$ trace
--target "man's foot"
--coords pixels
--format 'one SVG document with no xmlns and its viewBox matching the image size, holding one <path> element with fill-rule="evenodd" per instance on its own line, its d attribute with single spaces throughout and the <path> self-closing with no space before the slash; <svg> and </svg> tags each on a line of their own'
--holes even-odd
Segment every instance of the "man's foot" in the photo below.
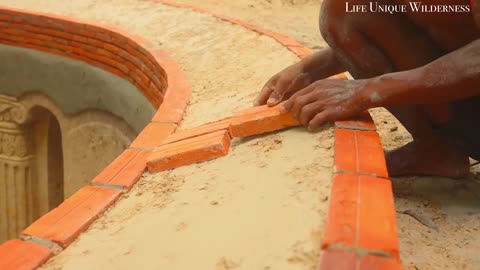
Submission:
<svg viewBox="0 0 480 270">
<path fill-rule="evenodd" d="M 454 178 L 461 178 L 467 176 L 469 172 L 469 159 L 467 155 L 448 143 L 440 139 L 431 139 L 433 140 L 414 141 L 392 151 L 386 153 L 386 160 L 390 176 L 422 175 L 439 176 Z"/>
</svg>

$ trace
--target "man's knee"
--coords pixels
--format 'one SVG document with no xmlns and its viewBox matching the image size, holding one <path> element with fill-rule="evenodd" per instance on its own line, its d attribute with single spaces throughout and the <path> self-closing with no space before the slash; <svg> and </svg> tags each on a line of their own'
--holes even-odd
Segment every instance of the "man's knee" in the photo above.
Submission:
<svg viewBox="0 0 480 270">
<path fill-rule="evenodd" d="M 345 0 L 326 0 L 322 3 L 319 22 L 319 26 L 320 32 L 324 40 L 331 46 L 339 45 L 344 39 L 342 35 L 347 34 L 350 24 L 347 19 L 348 15 L 344 12 Z"/>
</svg>

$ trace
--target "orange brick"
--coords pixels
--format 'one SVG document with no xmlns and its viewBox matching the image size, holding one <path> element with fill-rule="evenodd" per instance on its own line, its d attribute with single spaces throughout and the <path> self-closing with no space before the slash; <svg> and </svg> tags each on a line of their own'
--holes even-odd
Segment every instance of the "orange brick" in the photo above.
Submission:
<svg viewBox="0 0 480 270">
<path fill-rule="evenodd" d="M 165 139 L 177 129 L 177 125 L 172 123 L 149 123 L 143 130 L 136 138 L 130 146 L 132 148 L 153 148 L 158 146 L 162 144 Z"/>
<path fill-rule="evenodd" d="M 291 113 L 283 113 L 281 110 L 281 104 L 274 107 L 261 106 L 255 108 L 251 108 L 243 112 L 232 118 L 232 121 L 230 127 L 230 134 L 234 137 L 244 137 L 269 132 L 300 125 Z"/>
<path fill-rule="evenodd" d="M 152 153 L 147 151 L 143 151 L 138 154 L 114 177 L 109 181 L 109 184 L 120 186 L 122 186 L 127 189 L 132 188 L 135 183 L 140 179 L 146 170 L 146 162 L 148 157 Z"/>
<path fill-rule="evenodd" d="M 329 207 L 324 232 L 322 247 L 325 248 L 333 244 L 342 244 L 348 246 L 356 246 L 357 224 L 357 217 L 358 207 L 357 203 L 359 179 L 358 175 L 352 174 L 338 174 L 334 176 L 331 191 Z"/>
<path fill-rule="evenodd" d="M 94 183 L 109 183 L 112 178 L 116 175 L 140 152 L 140 150 L 128 149 L 127 149 L 123 152 L 113 161 L 96 176 L 92 181 Z"/>
<path fill-rule="evenodd" d="M 281 105 L 279 105 L 271 107 L 267 105 L 263 105 L 261 106 L 257 106 L 248 108 L 240 111 L 234 114 L 234 117 L 244 116 L 245 115 L 256 114 L 264 112 L 269 110 L 276 111 L 280 108 L 276 107 Z"/>
<path fill-rule="evenodd" d="M 360 260 L 358 270 L 398 270 L 402 269 L 401 265 L 400 265 L 399 261 L 396 260 L 391 258 L 369 255 L 364 255 Z"/>
<path fill-rule="evenodd" d="M 340 129 L 336 128 L 335 131 L 335 150 L 334 163 L 337 171 L 348 171 L 374 175 L 381 177 L 388 178 L 388 174 L 386 164 L 383 148 L 381 144 L 379 135 L 374 131 L 364 131 Z"/>
<path fill-rule="evenodd" d="M 129 189 L 137 182 L 146 170 L 146 158 L 152 153 L 147 151 L 141 151 L 128 149 L 108 166 L 108 167 L 92 180 L 92 183 L 101 184 L 107 184 L 119 186 Z"/>
<path fill-rule="evenodd" d="M 275 39 L 280 43 L 285 46 L 289 46 L 304 47 L 302 44 L 289 37 L 279 33 L 267 30 L 264 30 L 260 32 L 263 34 L 269 36 Z"/>
<path fill-rule="evenodd" d="M 160 106 L 157 112 L 153 117 L 152 122 L 168 122 L 179 123 L 182 119 L 183 115 L 188 103 L 190 95 L 190 89 L 187 78 L 181 67 L 177 64 L 175 60 L 168 56 L 166 52 L 160 50 L 150 51 L 156 62 L 165 70 L 168 83 L 167 90 L 165 96 L 164 101 Z"/>
<path fill-rule="evenodd" d="M 313 51 L 305 47 L 301 46 L 302 47 L 296 46 L 287 46 L 287 48 L 293 52 L 298 56 L 301 58 L 303 58 L 311 54 L 312 52 Z"/>
<path fill-rule="evenodd" d="M 365 112 L 361 113 L 358 115 L 347 120 L 339 121 L 335 121 L 335 126 L 338 128 L 348 129 L 361 130 L 366 130 L 375 131 L 376 127 L 370 115 L 366 110 Z"/>
<path fill-rule="evenodd" d="M 22 232 L 23 235 L 34 236 L 53 241 L 65 248 L 77 238 L 79 234 L 88 228 L 88 227 L 95 219 L 118 199 L 122 192 L 116 189 L 92 186 L 86 186 L 67 199 L 59 206 L 37 220 Z"/>
<path fill-rule="evenodd" d="M 201 162 L 224 156 L 228 153 L 230 142 L 230 138 L 227 131 L 219 131 L 216 132 L 196 137 L 180 141 L 159 147 L 147 160 L 147 166 L 150 172 L 154 172 L 166 170 Z"/>
<path fill-rule="evenodd" d="M 40 266 L 48 260 L 52 255 L 53 257 L 53 252 L 46 247 L 33 243 L 24 241 L 17 239 L 4 242 L 0 247 L 0 269 L 5 270 L 27 270 L 34 269 Z"/>
<path fill-rule="evenodd" d="M 358 234 L 358 246 L 364 249 L 384 251 L 398 258 L 399 246 L 396 227 L 396 215 L 391 183 L 390 180 L 365 176 L 359 176 L 360 183 L 359 187 Z"/>
<path fill-rule="evenodd" d="M 164 100 L 155 114 L 152 119 L 152 122 L 169 122 L 178 124 L 183 118 L 183 116 L 188 104 L 190 93 L 189 88 L 180 88 L 168 87 Z"/>
<path fill-rule="evenodd" d="M 177 132 L 171 135 L 165 140 L 164 140 L 162 144 L 168 144 L 179 141 L 211 133 L 223 130 L 228 130 L 229 126 L 230 126 L 231 118 L 227 118 L 222 120 L 205 124 L 194 128 Z"/>
<path fill-rule="evenodd" d="M 357 257 L 355 253 L 345 251 L 337 250 L 328 250 L 323 253 L 321 258 L 321 262 L 318 270 L 356 270 Z"/>
<path fill-rule="evenodd" d="M 360 248 L 364 250 L 372 250 L 381 251 L 389 254 L 398 259 L 398 241 L 396 227 L 395 209 L 394 206 L 390 180 L 354 174 L 336 174 L 334 177 L 330 199 L 330 203 L 325 228 L 325 234 L 323 240 L 322 247 L 327 248 L 335 244 L 344 246 Z"/>
</svg>

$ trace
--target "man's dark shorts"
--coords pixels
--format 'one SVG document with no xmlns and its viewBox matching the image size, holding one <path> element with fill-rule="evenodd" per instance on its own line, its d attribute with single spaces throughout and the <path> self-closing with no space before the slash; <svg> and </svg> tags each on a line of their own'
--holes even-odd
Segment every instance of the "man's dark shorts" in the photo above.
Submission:
<svg viewBox="0 0 480 270">
<path fill-rule="evenodd" d="M 476 160 L 480 160 L 480 97 L 472 97 L 464 100 L 456 101 L 451 103 L 451 118 L 447 123 L 435 127 L 436 132 L 437 131 L 453 144 L 466 153 L 472 158 Z"/>
</svg>

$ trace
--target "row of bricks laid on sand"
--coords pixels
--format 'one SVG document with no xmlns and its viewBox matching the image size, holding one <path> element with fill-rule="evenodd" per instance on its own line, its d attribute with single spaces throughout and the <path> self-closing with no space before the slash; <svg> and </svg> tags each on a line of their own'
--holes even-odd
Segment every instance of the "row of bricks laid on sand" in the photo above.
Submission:
<svg viewBox="0 0 480 270">
<path fill-rule="evenodd" d="M 103 28 L 75 20 L 67 20 L 39 14 L 30 14 L 19 11 L 0 9 L 0 43 L 34 49 L 69 57 L 89 63 L 125 78 L 138 87 L 156 108 L 161 104 L 167 83 L 164 71 L 148 50 L 138 44 L 145 44 L 144 39 L 126 34 L 122 31 L 111 27 Z"/>
<path fill-rule="evenodd" d="M 192 5 L 179 3 L 174 1 L 166 0 L 152 0 L 163 4 L 173 6 L 179 8 L 186 8 L 194 10 L 194 11 L 211 15 L 228 22 L 235 24 L 240 25 L 248 29 L 256 32 L 260 34 L 268 36 L 274 39 L 297 55 L 298 57 L 302 58 L 312 53 L 312 50 L 305 47 L 300 43 L 285 35 L 265 29 L 256 25 L 248 23 L 248 22 L 241 20 L 228 17 L 222 14 L 213 12 L 209 10 L 196 6 Z"/>
<path fill-rule="evenodd" d="M 322 247 L 324 251 L 321 261 L 320 270 L 397 270 L 401 269 L 397 234 L 396 229 L 396 221 L 391 182 L 388 178 L 388 174 L 382 145 L 374 124 L 369 114 L 365 112 L 347 121 L 339 121 L 335 123 L 335 146 L 334 163 L 336 171 L 333 180 L 327 217 L 324 232 Z"/>
<path fill-rule="evenodd" d="M 282 112 L 282 104 L 273 107 L 263 106 L 253 108 L 240 112 L 233 116 L 219 121 L 210 123 L 188 130 L 176 133 L 166 139 L 161 146 L 157 147 L 147 160 L 147 167 L 152 172 L 161 171 L 209 160 L 223 156 L 227 154 L 229 150 L 231 137 L 244 137 L 278 130 L 299 125 L 298 121 L 289 113 Z"/>
</svg>

